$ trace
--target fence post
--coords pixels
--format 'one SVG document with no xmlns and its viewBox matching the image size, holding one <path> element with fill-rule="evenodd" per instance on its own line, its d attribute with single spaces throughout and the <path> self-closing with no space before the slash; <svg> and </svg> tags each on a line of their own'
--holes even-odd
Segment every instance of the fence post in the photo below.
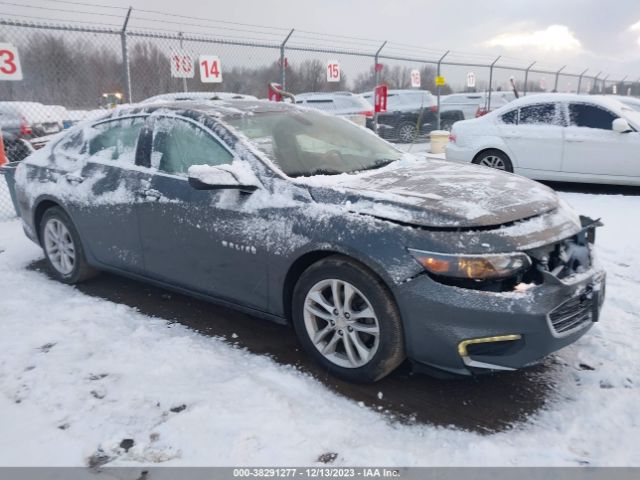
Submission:
<svg viewBox="0 0 640 480">
<path fill-rule="evenodd" d="M 291 29 L 291 30 L 280 45 L 280 82 L 282 90 L 286 90 L 286 67 L 285 46 L 295 29 Z"/>
<path fill-rule="evenodd" d="M 608 73 L 602 80 L 602 91 L 606 96 L 606 81 L 610 75 Z"/>
<path fill-rule="evenodd" d="M 378 113 L 375 108 L 375 94 L 376 88 L 380 82 L 380 73 L 378 65 L 379 59 L 379 55 L 380 53 L 387 43 L 385 40 L 380 47 L 379 47 L 374 56 L 374 83 L 375 81 L 373 98 L 374 108 L 374 120 L 373 124 L 374 128 L 374 131 L 377 135 L 378 131 Z"/>
<path fill-rule="evenodd" d="M 597 90 L 598 79 L 602 72 L 599 72 L 594 78 L 593 76 L 593 81 L 594 81 L 592 89 L 598 93 L 596 90 Z M 591 93 L 590 91 L 589 93 Z"/>
<path fill-rule="evenodd" d="M 566 65 L 562 67 L 555 73 L 554 91 L 552 92 L 557 93 L 558 89 L 559 74 L 566 68 Z"/>
<path fill-rule="evenodd" d="M 440 131 L 441 125 L 440 99 L 441 93 L 441 86 L 436 84 L 437 96 L 437 125 L 436 129 Z M 450 51 L 448 50 L 439 58 L 437 65 L 437 77 L 440 77 L 441 73 L 441 63 L 444 58 L 448 55 Z"/>
<path fill-rule="evenodd" d="M 626 75 L 618 82 L 622 91 L 623 90 L 624 90 L 625 85 L 624 83 L 628 75 Z M 620 92 L 619 95 L 627 95 Z"/>
<path fill-rule="evenodd" d="M 179 42 L 181 52 L 183 49 L 183 32 L 178 32 Z M 184 77 L 182 78 L 183 88 L 183 92 L 188 92 L 187 81 L 188 80 Z"/>
<path fill-rule="evenodd" d="M 528 75 L 530 70 L 536 63 L 536 61 L 534 61 L 527 67 L 525 71 L 524 86 L 523 96 L 526 96 L 527 92 L 528 84 Z"/>
<path fill-rule="evenodd" d="M 123 59 L 123 77 L 125 92 L 126 99 L 127 103 L 132 103 L 132 92 L 130 74 L 130 68 L 128 52 L 127 39 L 127 28 L 130 17 L 132 11 L 132 7 L 129 7 L 125 19 L 121 33 L 122 61 Z"/>
<path fill-rule="evenodd" d="M 577 88 L 577 94 L 580 94 L 582 79 L 584 75 L 588 70 L 589 69 L 585 69 L 579 76 L 579 78 Z"/>
<path fill-rule="evenodd" d="M 492 84 L 493 70 L 494 66 L 498 61 L 501 57 L 502 56 L 498 56 L 490 66 L 490 74 L 488 90 L 487 109 L 487 111 L 491 111 L 491 104 Z"/>
</svg>

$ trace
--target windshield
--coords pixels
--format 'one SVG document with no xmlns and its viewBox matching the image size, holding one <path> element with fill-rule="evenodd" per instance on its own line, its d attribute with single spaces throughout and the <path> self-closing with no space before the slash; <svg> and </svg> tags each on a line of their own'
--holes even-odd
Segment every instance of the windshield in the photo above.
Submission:
<svg viewBox="0 0 640 480">
<path fill-rule="evenodd" d="M 627 108 L 637 112 L 640 112 L 640 102 L 636 103 L 636 102 L 622 100 L 622 102 Z"/>
<path fill-rule="evenodd" d="M 381 139 L 350 122 L 317 112 L 305 111 L 287 111 L 260 113 L 254 115 L 232 116 L 225 119 L 230 126 L 238 130 L 246 136 L 290 177 L 348 173 L 381 167 L 401 158 L 402 153 Z"/>
</svg>

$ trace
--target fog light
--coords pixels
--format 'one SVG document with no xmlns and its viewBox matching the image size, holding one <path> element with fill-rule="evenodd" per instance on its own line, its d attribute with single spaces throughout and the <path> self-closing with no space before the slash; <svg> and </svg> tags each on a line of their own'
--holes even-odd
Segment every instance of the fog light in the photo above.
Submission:
<svg viewBox="0 0 640 480">
<path fill-rule="evenodd" d="M 515 341 L 520 339 L 523 337 L 519 334 L 511 334 L 509 335 L 495 336 L 470 339 L 465 340 L 461 341 L 458 345 L 458 352 L 461 357 L 468 357 L 467 347 L 470 345 L 495 342 L 511 341 Z"/>
</svg>

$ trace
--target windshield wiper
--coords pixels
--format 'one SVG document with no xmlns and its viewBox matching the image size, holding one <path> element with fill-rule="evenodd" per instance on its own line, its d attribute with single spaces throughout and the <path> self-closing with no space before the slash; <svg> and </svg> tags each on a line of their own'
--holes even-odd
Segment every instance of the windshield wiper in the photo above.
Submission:
<svg viewBox="0 0 640 480">
<path fill-rule="evenodd" d="M 378 160 L 377 160 L 371 165 L 365 168 L 360 169 L 363 170 L 369 170 L 374 169 L 381 168 L 390 164 L 398 160 L 394 159 L 380 159 Z"/>
</svg>

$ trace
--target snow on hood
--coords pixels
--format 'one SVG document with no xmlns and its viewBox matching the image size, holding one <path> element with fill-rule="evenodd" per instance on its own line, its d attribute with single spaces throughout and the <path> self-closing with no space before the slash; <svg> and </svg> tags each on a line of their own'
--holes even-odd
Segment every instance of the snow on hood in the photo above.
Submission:
<svg viewBox="0 0 640 480">
<path fill-rule="evenodd" d="M 311 193 L 317 201 L 346 205 L 350 210 L 396 221 L 428 227 L 483 227 L 496 226 L 539 215 L 558 208 L 558 197 L 553 190 L 536 182 L 514 175 L 479 166 L 455 164 L 444 161 L 428 159 L 417 162 L 402 161 L 388 168 L 348 175 L 310 177 L 300 180 L 311 187 Z"/>
</svg>

